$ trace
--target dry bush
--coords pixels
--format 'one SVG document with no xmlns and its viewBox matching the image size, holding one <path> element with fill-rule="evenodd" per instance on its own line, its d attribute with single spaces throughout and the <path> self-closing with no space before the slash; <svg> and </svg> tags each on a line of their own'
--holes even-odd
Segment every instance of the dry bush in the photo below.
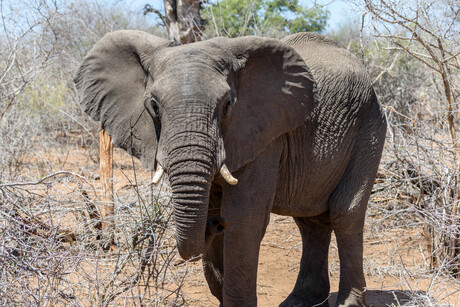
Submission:
<svg viewBox="0 0 460 307">
<path fill-rule="evenodd" d="M 89 305 L 133 305 L 176 306 L 184 303 L 181 288 L 186 272 L 185 267 L 175 265 L 175 241 L 171 224 L 171 206 L 170 197 L 158 188 L 152 188 L 148 180 L 131 183 L 127 181 L 116 193 L 114 223 L 116 248 L 105 252 L 101 248 L 108 234 L 100 230 L 99 199 L 95 185 L 80 175 L 69 172 L 58 172 L 34 182 L 0 184 L 0 281 L 0 305 L 36 305 L 45 306 L 57 304 Z"/>
<path fill-rule="evenodd" d="M 99 212 L 104 205 L 100 200 L 96 168 L 98 145 L 97 132 L 98 126 L 83 113 L 77 103 L 72 78 L 82 58 L 97 40 L 107 32 L 119 29 L 136 27 L 153 32 L 157 31 L 150 24 L 141 22 L 141 12 L 134 16 L 120 4 L 100 4 L 89 1 L 20 0 L 0 3 L 0 112 L 0 305 L 100 305 L 117 304 L 162 306 L 167 305 L 181 305 L 183 301 L 181 287 L 186 271 L 184 266 L 174 266 L 175 244 L 171 227 L 171 207 L 168 195 L 153 187 L 144 180 L 132 183 L 127 179 L 125 185 L 116 192 L 114 225 L 116 249 L 103 252 L 104 239 L 111 236 L 100 228 L 102 221 Z M 93 159 L 85 164 L 80 153 Z M 134 165 L 126 163 L 121 167 L 135 170 Z M 84 176 L 63 170 L 68 169 L 84 174 Z"/>
<path fill-rule="evenodd" d="M 57 55 L 65 52 L 59 45 L 62 37 L 57 31 L 64 14 L 64 8 L 53 1 L 20 1 L 1 2 L 0 17 L 2 24 L 0 31 L 0 116 L 0 180 L 17 180 L 22 177 L 30 175 L 27 163 L 36 157 L 40 160 L 41 168 L 35 175 L 43 176 L 47 172 L 52 171 L 52 165 L 45 159 L 40 159 L 47 147 L 51 144 L 55 144 L 59 137 L 67 135 L 76 128 L 80 126 L 77 121 L 70 119 L 76 116 L 85 119 L 79 114 L 83 113 L 73 105 L 65 103 L 72 100 L 72 89 L 67 82 L 72 79 L 66 78 L 74 68 L 56 62 Z"/>
<path fill-rule="evenodd" d="M 426 242 L 427 272 L 444 273 L 458 279 L 460 272 L 460 218 L 459 203 L 460 199 L 458 125 L 458 101 L 460 93 L 460 72 L 458 42 L 460 36 L 459 7 L 457 2 L 446 0 L 439 1 L 393 0 L 377 1 L 354 2 L 363 13 L 362 24 L 347 27 L 338 32 L 332 34 L 363 61 L 370 72 L 379 100 L 387 114 L 388 126 L 387 140 L 377 181 L 369 212 L 374 217 L 378 217 L 378 227 L 422 229 Z"/>
<path fill-rule="evenodd" d="M 460 25 L 458 17 L 459 8 L 458 3 L 447 1 L 397 1 L 366 1 L 366 7 L 372 18 L 373 32 L 378 38 L 380 52 L 392 55 L 393 60 L 387 62 L 384 69 L 375 78 L 382 103 L 387 110 L 389 129 L 383 175 L 393 189 L 386 189 L 387 197 L 398 204 L 411 209 L 425 227 L 425 235 L 429 249 L 432 269 L 442 270 L 460 278 L 460 214 L 459 210 L 460 190 L 459 182 L 460 152 L 457 135 L 458 119 L 458 99 L 460 93 L 458 39 L 460 32 Z"/>
<path fill-rule="evenodd" d="M 460 286 L 460 224 L 458 202 L 458 142 L 456 136 L 458 124 L 458 101 L 460 87 L 458 41 L 459 33 L 458 4 L 447 1 L 416 1 L 366 1 L 368 8 L 364 7 L 362 2 L 356 3 L 364 12 L 362 23 L 343 27 L 340 31 L 331 32 L 331 36 L 337 39 L 364 62 L 371 75 L 379 100 L 387 114 L 388 126 L 387 138 L 380 168 L 367 213 L 367 230 L 365 235 L 373 246 L 369 249 L 374 257 L 365 259 L 366 273 L 382 280 L 382 287 L 388 287 L 384 282 L 386 276 L 399 279 L 398 287 L 409 290 L 405 293 L 411 295 L 412 301 L 403 306 L 451 306 L 440 302 L 458 297 Z M 381 10 L 385 3 L 392 3 L 385 11 L 396 17 L 391 23 L 388 14 L 383 21 L 377 15 L 383 11 L 371 11 L 369 5 L 375 5 Z M 386 256 L 379 260 L 377 251 L 373 251 L 381 243 L 389 245 L 382 250 Z M 420 40 L 426 43 L 437 58 L 433 59 Z M 402 25 L 395 21 L 402 16 L 410 17 L 410 20 L 400 20 Z M 446 92 L 446 83 L 449 87 L 450 99 Z M 420 57 L 433 67 L 416 58 Z M 434 15 L 432 9 L 438 10 Z"/>
</svg>

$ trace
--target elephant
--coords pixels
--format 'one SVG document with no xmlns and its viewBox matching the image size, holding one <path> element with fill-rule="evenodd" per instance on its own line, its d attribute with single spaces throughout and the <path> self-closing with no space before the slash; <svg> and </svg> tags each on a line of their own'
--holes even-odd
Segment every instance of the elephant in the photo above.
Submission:
<svg viewBox="0 0 460 307">
<path fill-rule="evenodd" d="M 185 260 L 202 260 L 204 274 L 211 292 L 224 307 L 257 305 L 257 270 L 260 245 L 272 213 L 293 217 L 302 237 L 302 253 L 298 276 L 293 291 L 279 306 L 329 306 L 328 252 L 332 230 L 336 235 L 340 264 L 340 280 L 336 306 L 365 306 L 365 279 L 363 271 L 363 229 L 367 205 L 380 162 L 386 131 L 386 120 L 373 89 L 371 80 L 360 60 L 334 41 L 318 33 L 296 33 L 281 40 L 254 36 L 231 38 L 220 37 L 183 45 L 141 31 L 123 30 L 107 34 L 96 43 L 82 62 L 74 78 L 82 107 L 112 138 L 113 143 L 139 159 L 145 167 L 155 172 L 154 183 L 166 172 L 171 186 L 178 253 Z"/>
</svg>

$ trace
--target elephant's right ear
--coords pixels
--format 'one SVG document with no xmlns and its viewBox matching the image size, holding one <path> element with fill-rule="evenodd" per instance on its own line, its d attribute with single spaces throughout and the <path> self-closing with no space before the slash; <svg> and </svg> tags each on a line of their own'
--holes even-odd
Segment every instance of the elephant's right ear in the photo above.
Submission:
<svg viewBox="0 0 460 307">
<path fill-rule="evenodd" d="M 172 45 L 172 42 L 141 31 L 125 30 L 109 33 L 96 43 L 92 49 L 84 59 L 74 79 L 84 110 L 93 119 L 100 122 L 102 128 L 111 136 L 113 144 L 124 149 L 129 153 L 140 159 L 143 165 L 153 171 L 155 164 L 155 158 L 157 142 L 154 122 L 144 107 L 144 94 L 148 76 L 148 68 L 146 64 L 154 53 L 159 49 Z"/>
</svg>

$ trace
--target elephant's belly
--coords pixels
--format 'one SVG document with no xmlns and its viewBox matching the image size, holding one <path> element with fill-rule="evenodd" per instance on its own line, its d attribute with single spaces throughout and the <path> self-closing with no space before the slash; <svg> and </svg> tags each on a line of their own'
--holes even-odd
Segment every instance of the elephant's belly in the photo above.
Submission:
<svg viewBox="0 0 460 307">
<path fill-rule="evenodd" d="M 276 192 L 272 209 L 272 212 L 277 214 L 300 217 L 316 216 L 328 210 L 328 201 L 344 174 L 347 164 L 348 159 L 343 157 L 339 158 L 333 156 L 316 158 L 311 156 L 307 159 L 303 159 L 304 163 L 287 163 L 281 167 L 278 180 Z M 312 159 L 316 163 L 311 163 Z"/>
<path fill-rule="evenodd" d="M 289 216 L 300 217 L 316 216 L 328 210 L 328 200 L 334 189 L 326 188 L 315 184 L 298 186 L 298 189 L 290 190 L 286 186 L 286 184 L 280 183 L 278 186 L 273 205 L 272 212 L 277 214 Z"/>
</svg>

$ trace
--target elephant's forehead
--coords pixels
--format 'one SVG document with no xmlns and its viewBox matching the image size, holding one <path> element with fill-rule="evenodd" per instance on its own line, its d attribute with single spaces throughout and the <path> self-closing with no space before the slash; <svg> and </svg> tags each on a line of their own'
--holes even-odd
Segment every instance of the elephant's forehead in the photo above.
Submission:
<svg viewBox="0 0 460 307">
<path fill-rule="evenodd" d="M 213 71 L 220 72 L 225 71 L 228 66 L 229 59 L 223 50 L 202 42 L 200 43 L 196 43 L 166 48 L 161 50 L 155 54 L 154 61 L 154 66 L 153 68 L 156 73 L 168 72 L 169 73 L 175 70 L 192 70 Z"/>
<path fill-rule="evenodd" d="M 170 74 L 165 74 L 154 80 L 152 91 L 160 100 L 165 101 L 194 100 L 209 101 L 209 102 L 218 100 L 225 96 L 229 92 L 230 88 L 225 78 L 223 78 L 217 74 L 211 73 L 208 74 L 204 73 L 195 74 L 191 71 L 186 69 L 176 70 L 177 74 L 172 75 Z"/>
<path fill-rule="evenodd" d="M 204 46 L 196 46 L 193 44 L 189 45 L 183 45 L 174 47 L 166 48 L 160 51 L 157 55 L 157 59 L 156 63 L 161 66 L 168 66 L 191 62 L 197 64 L 199 63 L 211 65 L 217 58 L 216 54 L 212 52 L 209 48 L 204 48 Z"/>
<path fill-rule="evenodd" d="M 196 61 L 190 62 L 192 61 L 177 61 L 172 65 L 165 65 L 156 69 L 156 72 L 153 76 L 154 84 L 162 83 L 166 82 L 172 86 L 190 86 L 200 88 L 199 84 L 211 86 L 212 85 L 222 85 L 222 83 L 226 83 L 227 78 L 220 70 L 216 69 L 215 65 L 200 63 Z"/>
<path fill-rule="evenodd" d="M 179 46 L 179 47 L 168 48 L 155 56 L 152 76 L 155 81 L 159 81 L 166 82 L 172 86 L 176 86 L 180 84 L 186 84 L 191 85 L 194 83 L 210 83 L 208 84 L 220 83 L 226 80 L 226 74 L 222 68 L 225 65 L 222 59 L 203 48 Z"/>
</svg>

